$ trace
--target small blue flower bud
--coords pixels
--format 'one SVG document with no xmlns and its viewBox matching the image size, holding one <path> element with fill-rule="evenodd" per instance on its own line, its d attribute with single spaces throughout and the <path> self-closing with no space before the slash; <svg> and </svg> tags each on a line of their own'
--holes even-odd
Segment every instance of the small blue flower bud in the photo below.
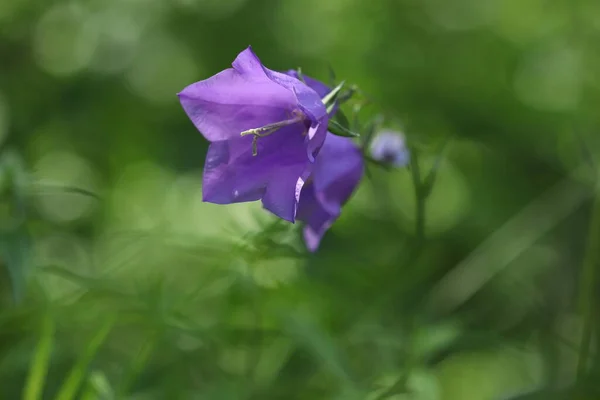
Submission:
<svg viewBox="0 0 600 400">
<path fill-rule="evenodd" d="M 380 162 L 389 164 L 396 167 L 404 167 L 410 162 L 410 155 L 408 150 L 406 147 L 403 135 L 399 132 L 386 130 L 379 132 L 373 140 L 370 146 L 370 154 L 373 159 Z"/>
</svg>

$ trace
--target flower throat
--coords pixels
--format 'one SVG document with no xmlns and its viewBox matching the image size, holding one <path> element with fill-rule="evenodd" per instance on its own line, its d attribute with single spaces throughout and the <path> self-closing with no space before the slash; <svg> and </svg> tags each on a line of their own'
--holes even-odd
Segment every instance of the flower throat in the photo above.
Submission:
<svg viewBox="0 0 600 400">
<path fill-rule="evenodd" d="M 257 144 L 258 138 L 266 137 L 274 133 L 281 128 L 287 126 L 300 122 L 304 120 L 304 115 L 298 110 L 294 110 L 292 113 L 293 117 L 285 120 L 269 124 L 262 127 L 246 130 L 240 133 L 240 137 L 241 136 L 253 135 L 252 148 L 252 155 L 256 157 L 258 153 Z"/>
</svg>

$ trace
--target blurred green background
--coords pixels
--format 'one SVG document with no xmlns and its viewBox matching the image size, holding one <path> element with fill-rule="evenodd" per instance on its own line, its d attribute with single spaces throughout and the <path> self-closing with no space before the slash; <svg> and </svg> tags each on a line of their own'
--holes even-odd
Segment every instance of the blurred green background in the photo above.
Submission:
<svg viewBox="0 0 600 400">
<path fill-rule="evenodd" d="M 0 5 L 0 291 L 0 399 L 267 399 L 409 400 L 599 399 L 600 358 L 595 355 L 600 317 L 597 292 L 598 218 L 591 218 L 599 146 L 600 64 L 600 3 L 595 0 L 73 0 L 1 0 Z M 277 222 L 256 203 L 221 206 L 201 203 L 201 171 L 207 144 L 182 111 L 175 93 L 230 66 L 236 55 L 250 44 L 267 67 L 281 71 L 301 66 L 304 73 L 326 81 L 330 64 L 339 78 L 358 85 L 379 105 L 365 110 L 366 116 L 383 108 L 420 151 L 423 169 L 432 165 L 440 140 L 450 137 L 426 211 L 426 242 L 418 246 L 414 240 L 415 198 L 407 169 L 388 172 L 372 168 L 315 255 L 303 250 L 298 226 Z"/>
</svg>

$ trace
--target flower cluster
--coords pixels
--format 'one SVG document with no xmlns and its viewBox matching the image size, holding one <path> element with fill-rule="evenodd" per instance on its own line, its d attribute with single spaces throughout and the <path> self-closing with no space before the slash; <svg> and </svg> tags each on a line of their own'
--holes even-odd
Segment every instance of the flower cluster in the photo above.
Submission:
<svg viewBox="0 0 600 400">
<path fill-rule="evenodd" d="M 187 86 L 178 95 L 183 108 L 195 126 L 210 143 L 205 163 L 203 179 L 203 201 L 224 204 L 261 200 L 263 207 L 279 217 L 292 223 L 298 220 L 304 222 L 304 239 L 309 251 L 316 251 L 323 235 L 340 214 L 342 205 L 348 200 L 358 185 L 363 174 L 364 164 L 361 149 L 349 138 L 334 135 L 328 131 L 329 122 L 338 109 L 337 104 L 326 105 L 324 100 L 333 91 L 328 86 L 310 77 L 300 76 L 296 71 L 278 72 L 266 68 L 250 47 L 240 53 L 229 68 L 207 79 Z"/>
</svg>

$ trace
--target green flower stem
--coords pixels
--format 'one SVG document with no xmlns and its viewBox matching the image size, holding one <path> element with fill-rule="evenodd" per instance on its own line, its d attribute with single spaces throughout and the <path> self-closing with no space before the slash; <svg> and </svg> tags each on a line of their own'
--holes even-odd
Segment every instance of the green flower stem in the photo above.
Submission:
<svg viewBox="0 0 600 400">
<path fill-rule="evenodd" d="M 418 244 L 424 243 L 425 237 L 425 206 L 428 195 L 427 191 L 422 181 L 419 161 L 418 153 L 416 150 L 411 153 L 411 160 L 410 169 L 412 177 L 416 204 L 415 227 L 415 236 Z"/>
</svg>

